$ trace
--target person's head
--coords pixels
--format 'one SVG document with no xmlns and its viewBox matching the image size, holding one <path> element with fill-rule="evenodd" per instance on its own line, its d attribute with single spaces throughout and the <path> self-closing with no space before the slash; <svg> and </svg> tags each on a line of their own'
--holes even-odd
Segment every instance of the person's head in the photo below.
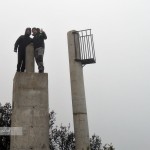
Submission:
<svg viewBox="0 0 150 150">
<path fill-rule="evenodd" d="M 40 28 L 36 28 L 38 33 L 40 33 Z"/>
<path fill-rule="evenodd" d="M 25 35 L 29 35 L 30 37 L 31 33 L 31 28 L 27 27 L 29 28 L 26 28 L 25 33 Z"/>
<path fill-rule="evenodd" d="M 33 36 L 37 34 L 38 33 L 37 28 L 33 27 L 35 28 L 32 28 L 32 30 Z"/>
</svg>

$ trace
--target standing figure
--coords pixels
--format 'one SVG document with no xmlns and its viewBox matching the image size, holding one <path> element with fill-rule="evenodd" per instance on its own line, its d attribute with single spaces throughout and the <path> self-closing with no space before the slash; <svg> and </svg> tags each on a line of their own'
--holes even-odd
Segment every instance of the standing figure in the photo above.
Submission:
<svg viewBox="0 0 150 150">
<path fill-rule="evenodd" d="M 17 48 L 18 50 L 18 59 L 17 68 L 17 72 L 21 72 L 19 71 L 24 72 L 25 70 L 25 54 L 26 46 L 32 42 L 32 39 L 30 38 L 31 32 L 31 28 L 26 28 L 25 33 L 25 34 L 20 36 L 16 41 L 14 47 L 14 52 L 17 52 Z"/>
<path fill-rule="evenodd" d="M 44 31 L 43 30 L 39 30 L 39 28 L 32 28 L 32 32 L 34 37 L 33 37 L 34 53 L 35 59 L 38 66 L 39 72 L 40 73 L 44 73 L 43 57 L 44 53 L 45 43 L 44 45 L 44 40 L 48 38 L 47 37 Z"/>
</svg>

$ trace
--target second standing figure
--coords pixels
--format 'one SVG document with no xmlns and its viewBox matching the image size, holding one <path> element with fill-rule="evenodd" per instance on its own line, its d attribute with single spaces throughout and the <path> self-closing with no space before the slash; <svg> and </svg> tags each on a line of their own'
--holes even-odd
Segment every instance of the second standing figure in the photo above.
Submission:
<svg viewBox="0 0 150 150">
<path fill-rule="evenodd" d="M 32 28 L 32 32 L 34 37 L 33 37 L 34 53 L 35 59 L 38 66 L 39 73 L 44 73 L 44 69 L 43 60 L 45 45 L 44 40 L 48 38 L 47 37 L 44 31 L 39 29 L 40 28 Z"/>
</svg>

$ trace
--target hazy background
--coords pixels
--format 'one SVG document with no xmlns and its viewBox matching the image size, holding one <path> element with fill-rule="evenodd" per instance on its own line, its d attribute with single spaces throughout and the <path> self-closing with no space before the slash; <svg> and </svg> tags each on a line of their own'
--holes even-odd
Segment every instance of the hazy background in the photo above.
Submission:
<svg viewBox="0 0 150 150">
<path fill-rule="evenodd" d="M 65 125 L 71 124 L 73 130 L 72 108 L 71 97 L 69 69 L 67 38 L 67 32 L 71 30 L 79 30 L 91 28 L 93 33 L 95 46 L 97 63 L 84 66 L 84 75 L 86 95 L 90 135 L 95 133 L 101 137 L 103 143 L 112 143 L 117 150 L 133 150 L 150 149 L 150 91 L 150 30 L 150 1 L 146 0 L 59 0 L 6 0 L 1 2 L 0 7 L 0 25 L 1 29 L 0 40 L 1 45 L 0 56 L 0 102 L 4 103 L 12 101 L 12 92 L 13 78 L 15 74 L 17 61 L 17 54 L 13 52 L 16 39 L 23 34 L 26 27 L 41 27 L 47 34 L 48 38 L 45 42 L 46 46 L 44 60 L 45 70 L 49 75 L 49 104 L 50 110 L 54 110 L 57 114 L 57 123 L 59 126 L 62 122 Z"/>
</svg>

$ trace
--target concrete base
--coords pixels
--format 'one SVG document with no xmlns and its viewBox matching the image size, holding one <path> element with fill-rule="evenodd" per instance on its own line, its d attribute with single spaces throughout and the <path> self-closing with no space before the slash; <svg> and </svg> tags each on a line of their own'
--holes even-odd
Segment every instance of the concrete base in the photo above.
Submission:
<svg viewBox="0 0 150 150">
<path fill-rule="evenodd" d="M 14 127 L 22 127 L 22 135 L 17 135 L 11 136 L 11 145 L 10 149 L 13 150 L 49 150 L 49 126 L 48 97 L 48 74 L 44 73 L 38 74 L 40 73 L 16 73 L 15 78 L 14 76 L 13 93 L 13 111 L 11 120 L 12 120 L 11 126 Z"/>
</svg>

